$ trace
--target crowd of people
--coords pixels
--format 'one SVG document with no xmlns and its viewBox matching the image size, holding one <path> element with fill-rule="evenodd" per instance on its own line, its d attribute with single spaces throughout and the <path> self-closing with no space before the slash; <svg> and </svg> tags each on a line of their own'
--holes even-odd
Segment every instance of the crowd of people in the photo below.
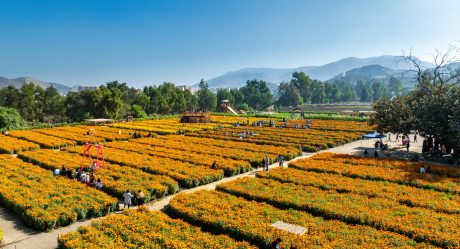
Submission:
<svg viewBox="0 0 460 249">
<path fill-rule="evenodd" d="M 66 178 L 85 183 L 92 187 L 94 187 L 98 189 L 102 189 L 103 185 L 101 179 L 96 177 L 94 173 L 94 166 L 92 166 L 87 170 L 80 168 L 75 169 L 75 171 L 70 168 L 63 165 L 60 170 L 57 168 L 53 170 L 53 175 L 56 176 L 66 177 Z"/>
</svg>

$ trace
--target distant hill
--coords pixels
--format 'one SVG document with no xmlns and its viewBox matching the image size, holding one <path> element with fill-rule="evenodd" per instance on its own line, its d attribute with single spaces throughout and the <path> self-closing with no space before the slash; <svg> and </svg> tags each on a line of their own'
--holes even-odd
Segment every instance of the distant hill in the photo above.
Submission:
<svg viewBox="0 0 460 249">
<path fill-rule="evenodd" d="M 23 85 L 27 83 L 33 83 L 43 88 L 46 88 L 52 85 L 62 94 L 64 94 L 68 92 L 71 88 L 65 85 L 57 83 L 43 82 L 45 81 L 38 80 L 28 77 L 21 77 L 13 79 L 10 79 L 3 77 L 0 76 L 0 88 L 3 88 L 9 86 L 13 86 L 17 88 L 19 88 Z"/>
<path fill-rule="evenodd" d="M 238 88 L 245 85 L 245 81 L 254 79 L 263 80 L 270 83 L 271 87 L 275 89 L 277 85 L 281 82 L 290 80 L 293 72 L 305 72 L 310 78 L 325 81 L 333 79 L 337 79 L 342 75 L 347 73 L 352 75 L 356 73 L 362 76 L 367 74 L 369 78 L 385 75 L 387 77 L 393 74 L 398 78 L 405 79 L 406 75 L 402 74 L 412 68 L 412 64 L 406 61 L 400 56 L 395 56 L 386 55 L 377 57 L 363 58 L 350 57 L 320 66 L 310 66 L 287 69 L 267 68 L 246 68 L 234 71 L 228 72 L 220 76 L 206 80 L 210 88 Z M 433 67 L 431 63 L 421 61 L 421 64 L 426 67 Z M 359 71 L 349 72 L 350 70 L 362 68 Z M 381 68 L 371 67 L 376 65 L 383 67 Z"/>
</svg>

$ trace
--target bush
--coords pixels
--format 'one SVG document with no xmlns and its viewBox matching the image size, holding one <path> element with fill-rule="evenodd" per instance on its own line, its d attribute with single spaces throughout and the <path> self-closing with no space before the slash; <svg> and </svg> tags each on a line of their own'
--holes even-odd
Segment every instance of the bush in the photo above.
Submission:
<svg viewBox="0 0 460 249">
<path fill-rule="evenodd" d="M 0 130 L 5 130 L 22 129 L 26 127 L 27 125 L 23 118 L 22 118 L 17 110 L 12 108 L 2 107 L 0 105 Z"/>
</svg>

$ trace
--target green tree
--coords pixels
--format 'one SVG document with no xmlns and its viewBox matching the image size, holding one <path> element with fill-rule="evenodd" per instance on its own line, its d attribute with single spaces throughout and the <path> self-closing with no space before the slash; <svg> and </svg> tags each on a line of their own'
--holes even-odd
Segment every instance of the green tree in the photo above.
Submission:
<svg viewBox="0 0 460 249">
<path fill-rule="evenodd" d="M 303 100 L 303 102 L 307 103 L 310 101 L 312 94 L 312 87 L 313 81 L 303 72 L 294 72 L 292 75 L 291 83 L 295 85 L 300 92 L 300 94 Z"/>
<path fill-rule="evenodd" d="M 312 88 L 311 103 L 314 104 L 320 104 L 325 102 L 326 98 L 325 89 L 324 84 L 320 81 L 314 80 L 312 83 Z"/>
<path fill-rule="evenodd" d="M 136 118 L 147 118 L 148 116 L 145 112 L 143 108 L 139 105 L 134 104 L 134 105 L 131 106 L 131 115 Z"/>
<path fill-rule="evenodd" d="M 331 103 L 337 103 L 341 101 L 340 91 L 338 85 L 334 83 L 326 83 L 324 84 L 325 88 L 326 102 Z"/>
<path fill-rule="evenodd" d="M 384 97 L 385 97 L 384 88 L 384 86 L 379 82 L 373 82 L 372 85 L 372 99 L 375 101 L 380 99 Z"/>
<path fill-rule="evenodd" d="M 403 87 L 402 82 L 398 79 L 394 77 L 391 77 L 389 80 L 389 86 L 388 84 L 389 91 L 392 97 L 393 96 L 399 96 L 403 95 Z"/>
<path fill-rule="evenodd" d="M 20 104 L 21 98 L 21 94 L 19 90 L 13 86 L 9 86 L 0 90 L 0 106 L 10 107 L 13 108 L 18 109 Z"/>
<path fill-rule="evenodd" d="M 282 82 L 279 86 L 278 88 L 279 98 L 277 102 L 277 105 L 282 106 L 297 106 L 302 104 L 302 98 L 300 92 L 294 84 Z"/>
<path fill-rule="evenodd" d="M 56 117 L 52 120 L 59 120 L 59 121 L 63 120 L 63 116 L 65 112 L 64 104 L 65 98 L 58 93 L 57 89 L 53 86 L 51 86 L 45 89 L 44 96 L 43 113 L 46 115 L 50 116 L 54 116 Z"/>
<path fill-rule="evenodd" d="M 217 106 L 217 99 L 216 95 L 212 93 L 209 89 L 208 84 L 204 82 L 203 78 L 198 85 L 200 89 L 197 94 L 198 94 L 198 100 L 199 108 L 204 111 L 215 111 Z"/>
<path fill-rule="evenodd" d="M 0 105 L 0 130 L 8 130 L 21 129 L 26 127 L 27 125 L 16 109 L 12 108 L 2 107 Z"/>
<path fill-rule="evenodd" d="M 232 94 L 232 97 L 234 101 L 234 106 L 240 106 L 244 101 L 244 97 L 242 93 L 239 89 L 230 89 L 230 93 Z"/>
<path fill-rule="evenodd" d="M 272 104 L 272 95 L 265 81 L 253 80 L 248 80 L 245 86 L 240 89 L 244 97 L 244 103 L 246 103 L 252 108 L 258 110 L 264 109 Z"/>
<path fill-rule="evenodd" d="M 355 101 L 356 97 L 355 93 L 350 85 L 346 84 L 343 89 L 343 91 L 341 95 L 341 101 L 344 102 L 350 102 Z"/>
<path fill-rule="evenodd" d="M 30 121 L 34 121 L 35 119 L 35 85 L 32 83 L 28 83 L 23 85 L 20 89 L 21 94 L 20 95 L 20 100 L 19 104 L 18 109 L 22 117 L 26 120 Z"/>
</svg>

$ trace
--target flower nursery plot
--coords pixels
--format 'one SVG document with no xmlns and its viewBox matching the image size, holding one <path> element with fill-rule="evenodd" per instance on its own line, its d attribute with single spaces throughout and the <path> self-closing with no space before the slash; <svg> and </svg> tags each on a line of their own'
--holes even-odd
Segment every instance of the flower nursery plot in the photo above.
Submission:
<svg viewBox="0 0 460 249">
<path fill-rule="evenodd" d="M 346 248 L 350 247 L 363 248 L 387 248 L 391 247 L 406 248 L 417 246 L 417 243 L 402 235 L 391 232 L 378 230 L 367 226 L 357 225 L 349 225 L 343 222 L 334 220 L 326 220 L 301 211 L 279 209 L 265 203 L 250 201 L 229 194 L 216 191 L 200 191 L 192 194 L 180 194 L 173 199 L 167 209 L 167 213 L 216 233 L 224 233 L 240 240 L 244 239 L 261 248 L 270 248 L 270 242 L 279 237 L 283 239 L 283 245 L 288 247 L 294 244 L 298 248 Z M 279 230 L 270 225 L 277 221 L 281 221 L 308 228 L 308 233 L 300 237 L 294 234 Z"/>
<path fill-rule="evenodd" d="M 122 198 L 123 194 L 126 190 L 130 190 L 134 192 L 140 190 L 146 195 L 146 201 L 156 198 L 160 198 L 178 191 L 179 187 L 177 182 L 169 177 L 162 175 L 156 175 L 150 174 L 138 169 L 126 166 L 122 166 L 115 164 L 105 163 L 105 166 L 101 166 L 94 174 L 95 178 L 100 178 L 103 184 L 102 190 L 115 197 Z M 33 163 L 50 170 L 60 168 L 64 165 L 69 167 L 74 170 L 81 167 L 82 158 L 78 154 L 61 151 L 46 150 L 42 150 L 23 152 L 18 155 L 19 158 Z M 90 163 L 85 161 L 85 163 Z"/>
<path fill-rule="evenodd" d="M 339 193 L 333 190 L 323 190 L 313 187 L 280 182 L 268 179 L 256 178 L 245 178 L 220 185 L 216 189 L 252 200 L 266 202 L 280 208 L 291 208 L 306 211 L 330 219 L 340 220 L 350 224 L 360 224 L 398 233 L 408 236 L 418 242 L 427 242 L 437 246 L 443 246 L 456 247 L 460 246 L 460 216 L 456 214 L 447 214 L 435 212 L 431 210 L 417 207 L 409 207 L 396 201 L 378 197 L 370 198 L 366 196 L 349 193 Z"/>
<path fill-rule="evenodd" d="M 308 129 L 278 128 L 280 127 L 235 127 L 233 128 L 226 128 L 215 130 L 211 130 L 194 133 L 187 133 L 187 136 L 202 137 L 225 140 L 238 141 L 260 144 L 290 147 L 301 147 L 303 151 L 308 151 L 312 152 L 344 144 L 360 138 L 363 133 L 357 132 L 333 131 L 324 131 Z M 247 135 L 248 132 L 252 134 Z"/>
<path fill-rule="evenodd" d="M 155 156 L 113 148 L 105 147 L 104 150 L 106 161 L 131 167 L 142 170 L 149 173 L 166 175 L 179 182 L 181 186 L 190 188 L 216 181 L 223 178 L 224 174 L 223 170 L 215 170 L 210 167 L 205 167 L 163 157 Z M 67 147 L 65 151 L 78 154 L 83 154 L 82 149 L 78 147 Z"/>
<path fill-rule="evenodd" d="M 131 122 L 127 123 L 117 123 L 106 125 L 114 128 L 120 128 L 133 130 L 140 131 L 157 133 L 162 135 L 167 134 L 177 134 L 180 130 L 192 132 L 190 131 L 198 131 L 210 129 L 214 129 L 218 127 L 216 124 L 210 123 L 205 124 L 195 123 L 197 124 L 189 123 L 180 123 L 178 118 L 170 118 L 168 119 L 152 120 Z"/>
<path fill-rule="evenodd" d="M 374 180 L 380 180 L 387 181 L 423 188 L 452 193 L 460 193 L 460 177 L 458 171 L 446 166 L 434 165 L 430 165 L 433 173 L 421 175 L 419 171 L 421 163 L 416 163 L 386 159 L 377 159 L 329 153 L 320 153 L 308 159 L 300 160 L 290 163 L 290 167 L 296 168 L 301 170 L 332 173 L 350 177 Z"/>
<path fill-rule="evenodd" d="M 51 171 L 44 169 L 8 155 L 0 155 L 0 202 L 5 206 L 11 209 L 24 220 L 26 224 L 39 230 L 48 230 L 58 226 L 64 226 L 74 222 L 79 219 L 106 215 L 117 208 L 117 199 L 110 196 L 102 192 L 71 180 L 53 177 Z"/>
<path fill-rule="evenodd" d="M 61 138 L 56 137 L 40 133 L 33 130 L 18 130 L 16 131 L 10 131 L 9 134 L 14 137 L 26 140 L 32 142 L 36 143 L 45 148 L 56 148 L 63 147 L 76 144 L 76 142 L 72 140 Z"/>
<path fill-rule="evenodd" d="M 210 233 L 204 232 L 199 228 L 191 225 L 178 219 L 173 219 L 159 211 L 151 212 L 141 209 L 135 210 L 124 211 L 122 215 L 111 215 L 100 221 L 92 222 L 90 226 L 81 227 L 78 231 L 65 234 L 60 236 L 58 242 L 61 248 L 83 249 L 86 248 L 193 248 L 197 249 L 210 248 L 236 248 L 234 249 L 257 248 L 246 242 L 239 242 L 225 235 L 211 235 Z"/>
<path fill-rule="evenodd" d="M 256 176 L 262 178 L 266 178 L 276 180 L 285 183 L 292 183 L 305 186 L 312 186 L 327 190 L 334 190 L 343 193 L 353 193 L 367 196 L 371 198 L 376 197 L 381 197 L 397 201 L 403 204 L 430 209 L 440 212 L 455 214 L 460 214 L 460 196 L 443 192 L 435 191 L 384 181 L 375 181 L 356 178 L 345 177 L 337 174 L 321 173 L 299 170 L 292 168 L 276 168 L 268 172 L 259 172 Z"/>
<path fill-rule="evenodd" d="M 151 141 L 153 146 L 131 142 L 127 143 L 119 142 L 113 142 L 105 144 L 107 147 L 116 148 L 120 148 L 126 150 L 158 157 L 168 158 L 206 167 L 211 167 L 211 166 L 215 160 L 219 169 L 223 169 L 226 176 L 230 176 L 245 172 L 251 169 L 251 166 L 249 162 L 249 158 L 240 158 L 238 157 L 234 159 L 227 157 L 223 157 L 226 151 L 216 147 L 209 147 L 208 150 L 190 145 L 184 145 L 174 141 L 165 140 L 161 147 L 160 144 L 163 140 L 162 136 L 161 138 L 157 139 L 152 138 L 143 140 L 144 142 Z M 253 156 L 246 153 L 242 156 Z M 155 145 L 154 141 L 158 141 Z M 263 158 L 263 155 L 259 158 Z"/>
<path fill-rule="evenodd" d="M 39 145 L 34 143 L 23 140 L 22 140 L 9 136 L 1 135 L 0 133 L 0 153 L 4 153 L 13 154 L 17 153 L 21 151 L 30 150 L 34 150 L 39 149 Z"/>
</svg>

